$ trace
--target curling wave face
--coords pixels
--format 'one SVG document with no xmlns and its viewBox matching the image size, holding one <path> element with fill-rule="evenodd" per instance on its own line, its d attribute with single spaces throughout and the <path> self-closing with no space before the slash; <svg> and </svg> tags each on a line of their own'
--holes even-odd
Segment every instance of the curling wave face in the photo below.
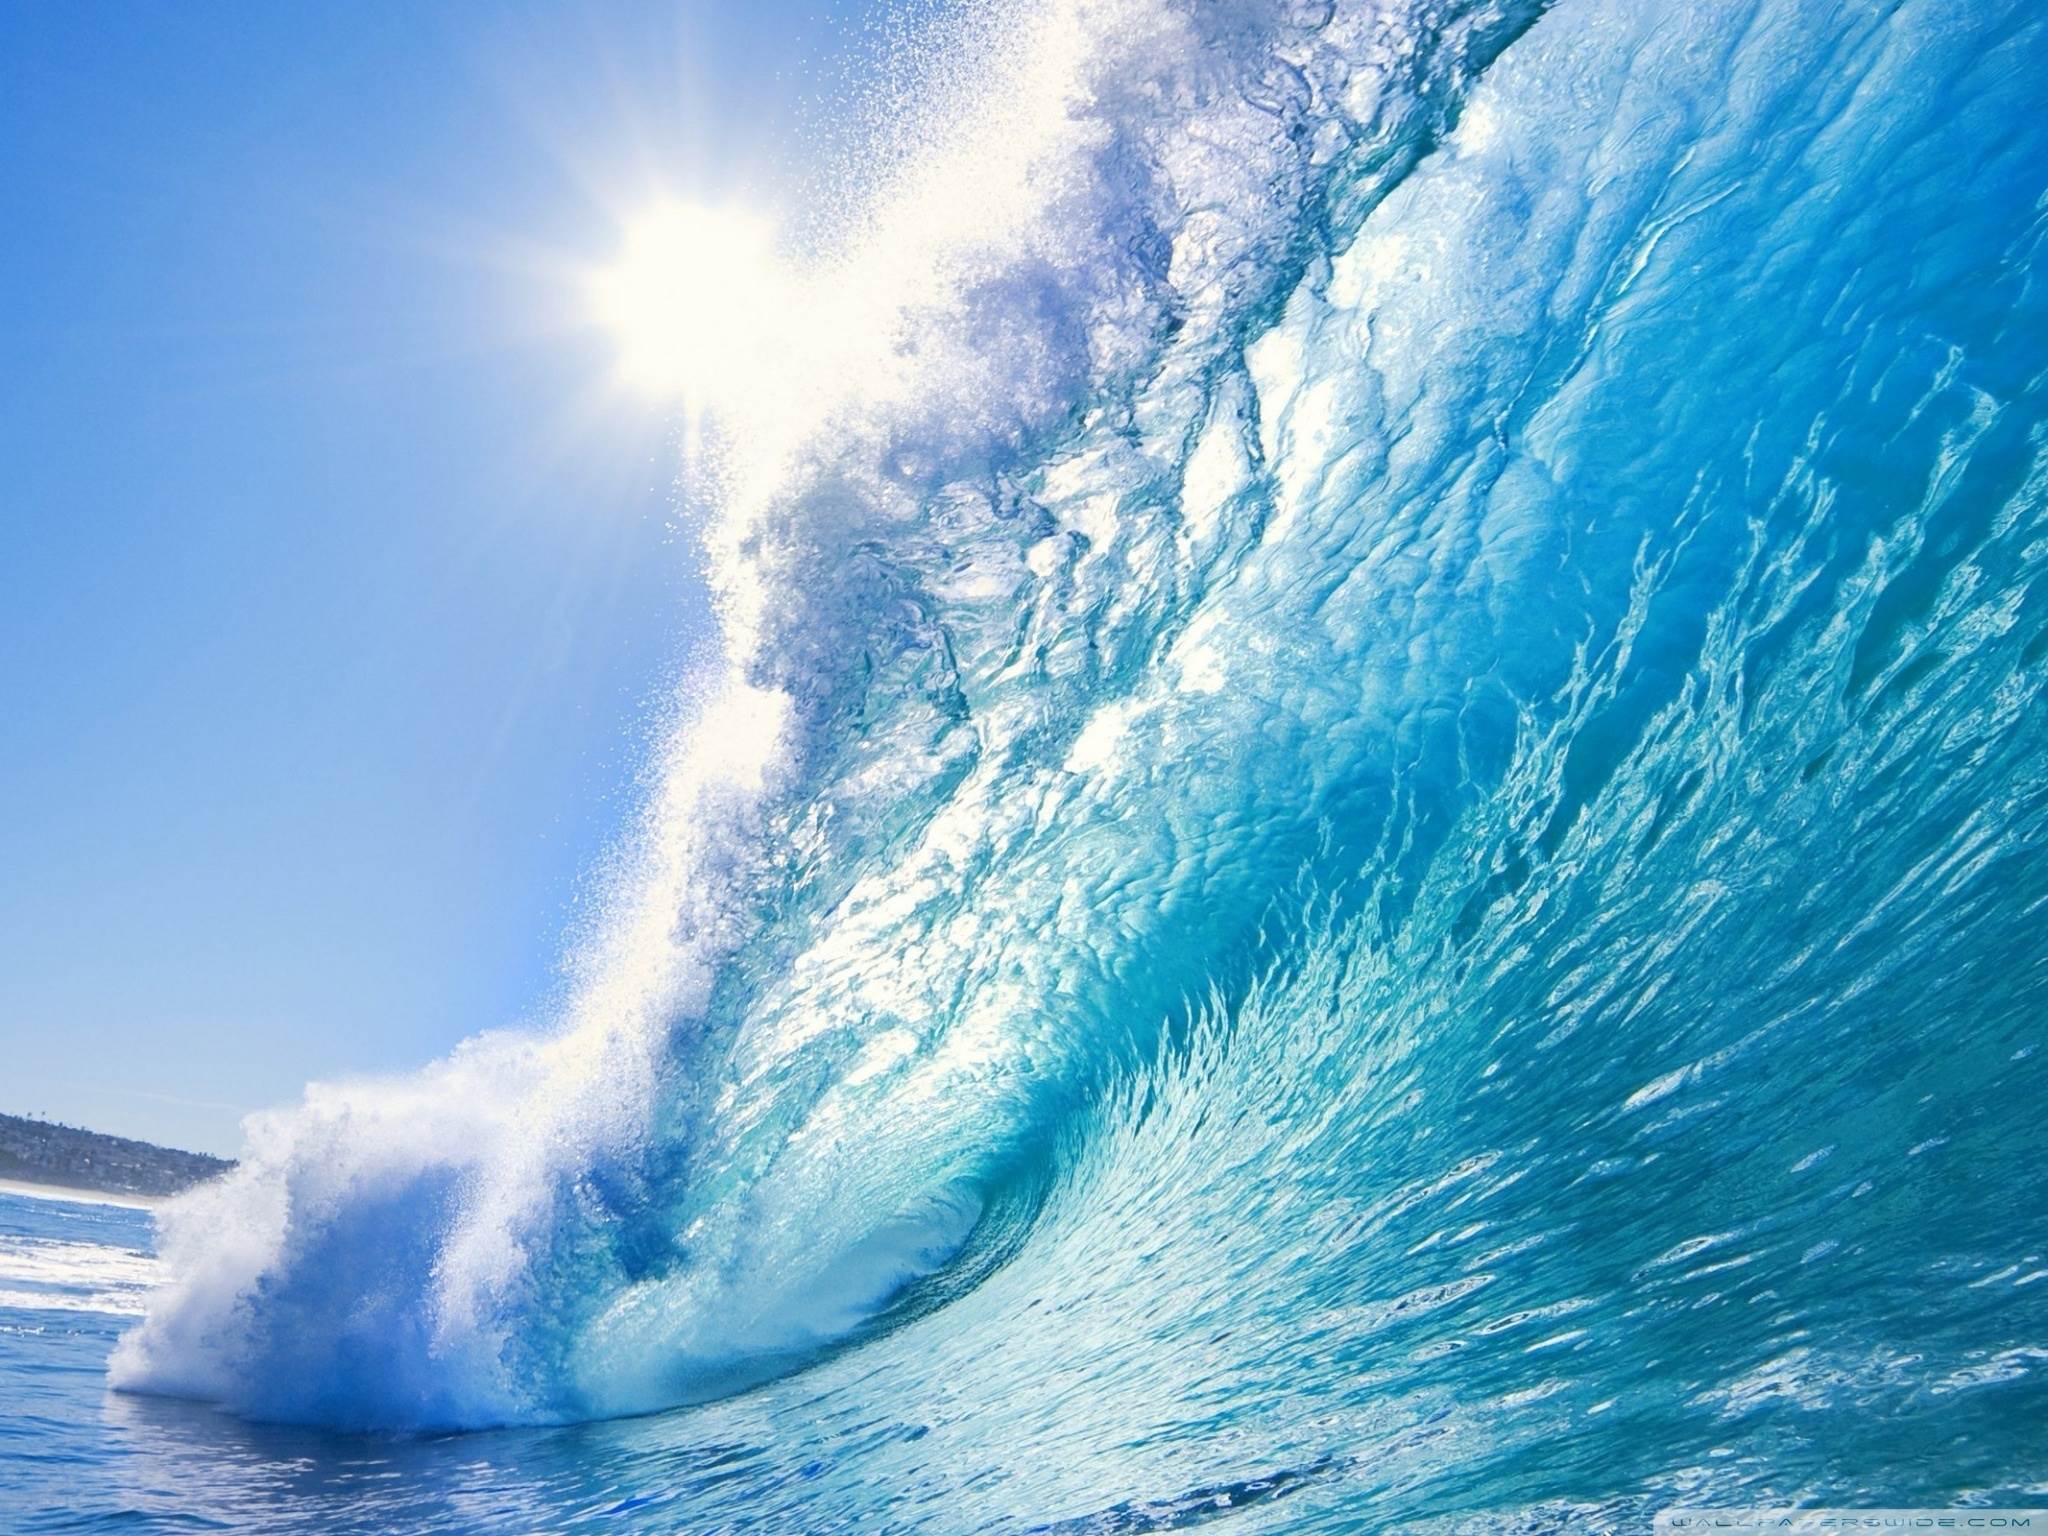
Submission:
<svg viewBox="0 0 2048 1536">
<path fill-rule="evenodd" d="M 757 388 L 720 421 L 722 514 L 707 539 L 727 637 L 721 669 L 697 681 L 568 1016 L 546 1036 L 486 1036 L 409 1082 L 314 1087 L 300 1110 L 255 1122 L 242 1166 L 165 1217 L 166 1284 L 115 1359 L 115 1381 L 275 1419 L 406 1429 L 601 1418 L 766 1389 L 811 1415 L 806 1500 L 856 1476 L 979 1490 L 990 1530 L 1042 1515 L 1148 1530 L 1227 1504 L 1294 1528 L 1370 1501 L 1388 1521 L 1485 1508 L 1543 1520 L 1737 1492 L 1902 1502 L 2045 1484 L 2048 1460 L 2018 1427 L 2048 1414 L 2048 1213 L 2038 1195 L 2048 796 L 2040 571 L 2048 553 L 2048 22 L 2020 0 L 1362 3 L 1075 3 L 977 13 L 928 63 L 917 117 L 863 215 L 812 265 Z M 883 1416 L 920 1431 L 828 1443 Z"/>
</svg>

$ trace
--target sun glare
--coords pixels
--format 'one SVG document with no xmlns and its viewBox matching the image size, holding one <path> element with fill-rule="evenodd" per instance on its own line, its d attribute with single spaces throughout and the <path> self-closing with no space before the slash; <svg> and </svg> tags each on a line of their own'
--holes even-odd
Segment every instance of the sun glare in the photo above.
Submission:
<svg viewBox="0 0 2048 1536">
<path fill-rule="evenodd" d="M 638 390 L 713 406 L 753 387 L 774 363 L 773 321 L 788 304 L 789 290 L 767 221 L 741 210 L 670 202 L 648 211 L 626 228 L 617 261 L 590 278 L 590 296 L 595 316 L 617 339 L 621 376 Z"/>
</svg>

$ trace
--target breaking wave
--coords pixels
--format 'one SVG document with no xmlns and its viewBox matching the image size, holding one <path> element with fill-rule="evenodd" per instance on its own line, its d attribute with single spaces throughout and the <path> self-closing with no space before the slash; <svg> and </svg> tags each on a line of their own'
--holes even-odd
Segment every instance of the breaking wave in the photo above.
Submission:
<svg viewBox="0 0 2048 1536">
<path fill-rule="evenodd" d="M 1988 1489 L 2043 1491 L 2048 1215 L 2038 1192 L 2048 971 L 2048 587 L 2048 21 L 2021 2 L 1506 0 L 1075 0 L 977 11 L 935 41 L 865 200 L 791 270 L 796 292 L 708 427 L 719 509 L 706 537 L 725 649 L 689 690 L 564 1018 L 547 1033 L 484 1035 L 411 1080 L 314 1086 L 298 1109 L 253 1120 L 241 1166 L 164 1217 L 165 1285 L 115 1358 L 115 1382 L 271 1419 L 404 1430 L 599 1419 L 720 1398 L 800 1371 L 821 1425 L 914 1415 L 926 1432 L 860 1454 L 975 1472 L 991 1510 L 1074 1511 L 1074 1530 L 1156 1530 L 1211 1509 L 1524 1510 L 1524 1523 L 1742 1491 L 1908 1503 Z"/>
</svg>

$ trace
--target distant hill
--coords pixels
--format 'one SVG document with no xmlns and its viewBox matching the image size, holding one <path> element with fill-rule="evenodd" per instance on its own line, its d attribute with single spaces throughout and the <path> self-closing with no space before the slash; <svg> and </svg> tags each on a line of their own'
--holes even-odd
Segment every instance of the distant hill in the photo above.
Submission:
<svg viewBox="0 0 2048 1536">
<path fill-rule="evenodd" d="M 158 1196 L 174 1194 L 232 1168 L 233 1162 L 211 1156 L 98 1133 L 57 1123 L 0 1114 L 0 1178 L 120 1194 Z"/>
</svg>

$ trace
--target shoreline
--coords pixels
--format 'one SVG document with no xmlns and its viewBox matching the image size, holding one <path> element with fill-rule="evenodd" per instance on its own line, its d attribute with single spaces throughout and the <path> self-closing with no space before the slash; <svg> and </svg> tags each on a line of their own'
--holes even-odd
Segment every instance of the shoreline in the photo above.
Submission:
<svg viewBox="0 0 2048 1536">
<path fill-rule="evenodd" d="M 48 1184 L 9 1178 L 0 1178 L 0 1194 L 81 1204 L 106 1205 L 153 1211 L 173 1197 L 91 1190 L 56 1184 Z"/>
</svg>

